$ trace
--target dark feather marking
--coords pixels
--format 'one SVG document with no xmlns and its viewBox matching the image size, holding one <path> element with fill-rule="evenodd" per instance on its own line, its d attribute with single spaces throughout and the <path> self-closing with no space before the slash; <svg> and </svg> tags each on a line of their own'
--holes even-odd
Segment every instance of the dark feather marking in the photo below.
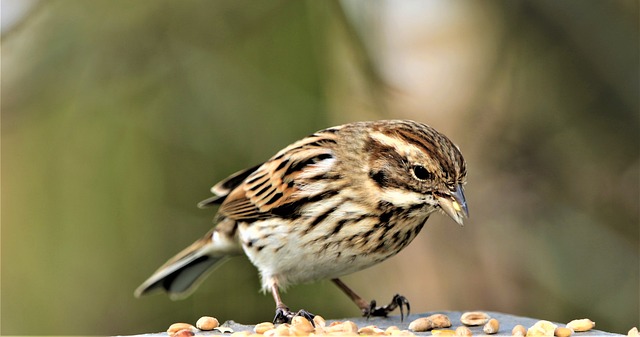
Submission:
<svg viewBox="0 0 640 337">
<path fill-rule="evenodd" d="M 282 198 L 283 194 L 281 192 L 277 192 L 264 204 L 265 206 L 270 205 Z"/>
<path fill-rule="evenodd" d="M 284 204 L 275 208 L 270 211 L 271 214 L 281 217 L 285 219 L 293 219 L 297 218 L 301 216 L 300 209 L 304 206 L 310 203 L 316 202 L 324 199 L 328 199 L 338 194 L 340 192 L 336 190 L 329 190 L 322 193 L 309 197 L 302 198 L 293 202 Z"/>
<path fill-rule="evenodd" d="M 386 186 L 388 181 L 388 180 L 384 172 L 385 171 L 377 171 L 371 170 L 369 173 L 369 177 L 380 187 L 382 188 Z"/>
<path fill-rule="evenodd" d="M 205 263 L 211 258 L 205 255 L 195 259 L 183 267 L 168 275 L 162 279 L 158 281 L 165 290 L 169 291 L 171 288 L 171 286 L 180 275 L 194 266 L 203 263 Z M 154 285 L 149 287 L 150 289 L 156 287 L 154 283 Z M 190 285 L 190 284 L 185 287 L 186 290 Z"/>
<path fill-rule="evenodd" d="M 382 241 L 369 253 L 375 253 L 379 252 L 383 250 L 385 246 L 385 242 L 383 241 Z"/>
<path fill-rule="evenodd" d="M 279 164 L 275 170 L 275 172 L 276 172 L 282 169 L 289 163 L 289 159 L 286 159 L 284 160 Z"/>
<path fill-rule="evenodd" d="M 323 138 L 322 138 L 310 143 L 304 144 L 304 146 L 315 147 L 323 147 L 327 145 L 328 144 L 337 144 L 337 141 L 333 139 Z"/>
<path fill-rule="evenodd" d="M 349 221 L 349 219 L 343 219 L 339 221 L 338 221 L 336 225 L 333 229 L 331 233 L 326 236 L 328 236 L 337 234 L 342 229 L 345 224 L 345 223 Z"/>
<path fill-rule="evenodd" d="M 305 160 L 293 163 L 289 167 L 285 172 L 284 175 L 285 176 L 291 175 L 293 173 L 301 170 L 305 167 L 309 165 L 314 164 L 320 161 L 334 157 L 331 154 L 327 153 L 323 153 L 313 157 L 306 159 Z"/>
<path fill-rule="evenodd" d="M 266 184 L 262 189 L 257 192 L 256 191 L 256 195 L 260 195 L 264 194 L 267 190 L 271 188 L 272 186 L 268 184 Z"/>
<path fill-rule="evenodd" d="M 317 225 L 321 222 L 338 208 L 338 205 L 327 210 L 316 217 L 308 226 L 303 233 L 303 234 L 307 234 L 308 233 Z"/>
</svg>

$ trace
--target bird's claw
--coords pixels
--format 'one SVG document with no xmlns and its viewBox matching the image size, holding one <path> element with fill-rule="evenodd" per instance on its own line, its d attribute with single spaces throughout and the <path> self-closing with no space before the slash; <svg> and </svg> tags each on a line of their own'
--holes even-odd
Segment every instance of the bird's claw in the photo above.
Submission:
<svg viewBox="0 0 640 337">
<path fill-rule="evenodd" d="M 389 313 L 399 307 L 401 316 L 401 323 L 404 318 L 404 306 L 406 306 L 407 312 L 407 316 L 411 315 L 410 314 L 410 304 L 408 300 L 403 295 L 396 294 L 388 305 L 384 306 L 377 306 L 375 300 L 372 300 L 368 308 L 363 310 L 363 316 L 368 318 L 372 316 L 387 317 Z"/>
<path fill-rule="evenodd" d="M 306 318 L 315 328 L 314 319 L 315 315 L 303 309 L 296 312 L 290 311 L 287 307 L 281 308 L 276 308 L 276 313 L 272 323 L 276 324 L 287 323 L 291 323 L 292 319 L 296 316 L 300 316 Z"/>
</svg>

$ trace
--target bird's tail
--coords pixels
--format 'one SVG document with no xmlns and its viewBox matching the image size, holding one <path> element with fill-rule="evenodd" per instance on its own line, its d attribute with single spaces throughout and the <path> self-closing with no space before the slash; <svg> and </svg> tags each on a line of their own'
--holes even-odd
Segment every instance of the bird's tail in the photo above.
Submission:
<svg viewBox="0 0 640 337">
<path fill-rule="evenodd" d="M 137 297 L 150 293 L 157 289 L 164 289 L 168 294 L 171 299 L 181 299 L 186 297 L 192 293 L 206 276 L 230 257 L 241 253 L 241 248 L 231 240 L 222 236 L 213 229 L 202 238 L 198 240 L 169 260 L 163 265 L 150 277 L 135 290 L 134 295 Z"/>
</svg>

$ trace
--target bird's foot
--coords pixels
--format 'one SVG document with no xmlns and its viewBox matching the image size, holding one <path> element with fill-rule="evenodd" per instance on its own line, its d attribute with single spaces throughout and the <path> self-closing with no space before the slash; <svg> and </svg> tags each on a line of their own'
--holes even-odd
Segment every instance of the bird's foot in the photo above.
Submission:
<svg viewBox="0 0 640 337">
<path fill-rule="evenodd" d="M 315 315 L 305 310 L 299 310 L 298 312 L 294 312 L 290 311 L 288 307 L 277 307 L 275 316 L 273 320 L 274 324 L 286 323 L 290 323 L 294 316 L 300 316 L 305 318 L 310 321 L 315 328 L 314 319 Z"/>
<path fill-rule="evenodd" d="M 375 300 L 372 300 L 368 308 L 363 309 L 363 316 L 369 318 L 370 316 L 387 317 L 389 313 L 399 307 L 401 316 L 401 322 L 404 318 L 404 306 L 406 306 L 407 312 L 408 317 L 410 313 L 410 305 L 408 300 L 402 295 L 396 294 L 388 305 L 382 306 L 377 306 Z"/>
</svg>

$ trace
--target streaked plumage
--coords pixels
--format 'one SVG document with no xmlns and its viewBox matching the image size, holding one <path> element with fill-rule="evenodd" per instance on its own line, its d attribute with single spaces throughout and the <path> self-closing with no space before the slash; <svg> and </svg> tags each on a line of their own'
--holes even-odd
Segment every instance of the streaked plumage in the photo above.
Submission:
<svg viewBox="0 0 640 337">
<path fill-rule="evenodd" d="M 245 253 L 260 272 L 263 290 L 273 292 L 280 318 L 293 315 L 280 299 L 278 290 L 290 285 L 330 278 L 355 301 L 365 315 L 373 314 L 386 315 L 395 305 L 379 308 L 364 301 L 344 285 L 338 278 L 374 265 L 396 254 L 410 243 L 420 231 L 431 213 L 440 209 L 461 225 L 468 213 L 462 187 L 466 180 L 465 162 L 458 148 L 446 137 L 427 125 L 407 120 L 390 120 L 347 124 L 319 131 L 286 147 L 264 163 L 239 172 L 216 184 L 211 190 L 214 196 L 201 202 L 200 207 L 220 205 L 215 218 L 216 226 L 210 232 L 167 262 L 136 290 L 136 297 L 158 288 L 166 290 L 173 299 L 189 294 L 206 273 L 228 257 Z"/>
</svg>

